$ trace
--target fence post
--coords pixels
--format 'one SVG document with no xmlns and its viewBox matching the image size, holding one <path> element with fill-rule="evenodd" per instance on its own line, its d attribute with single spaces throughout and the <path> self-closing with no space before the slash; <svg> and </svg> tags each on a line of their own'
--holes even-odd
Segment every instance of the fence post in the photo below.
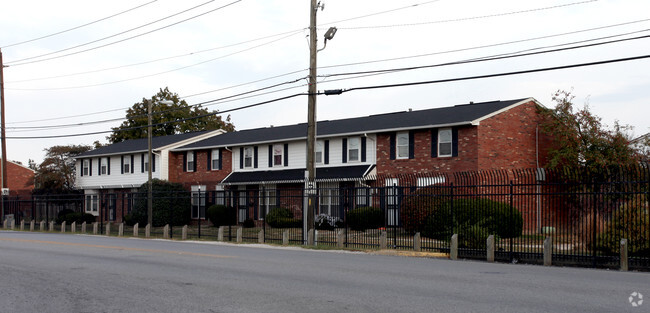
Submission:
<svg viewBox="0 0 650 313">
<path fill-rule="evenodd" d="M 543 252 L 543 260 L 544 266 L 551 266 L 552 264 L 552 240 L 550 236 L 547 236 L 545 240 L 544 239 Z"/>
<path fill-rule="evenodd" d="M 45 222 L 43 221 L 42 220 L 39 224 L 40 229 L 39 229 L 42 233 L 44 230 L 45 226 Z"/>
<path fill-rule="evenodd" d="M 121 237 L 124 235 L 124 225 L 123 223 L 119 223 L 118 230 L 118 236 Z"/>
<path fill-rule="evenodd" d="M 237 243 L 241 243 L 242 241 L 242 233 L 243 229 L 242 227 L 238 227 L 236 233 L 236 241 Z"/>
<path fill-rule="evenodd" d="M 454 234 L 451 238 L 450 255 L 450 259 L 455 260 L 459 259 L 458 258 L 458 234 Z"/>
<path fill-rule="evenodd" d="M 168 239 L 169 237 L 169 224 L 166 224 L 163 229 L 163 237 L 164 239 Z"/>
<path fill-rule="evenodd" d="M 61 233 L 65 233 L 66 227 L 66 221 L 63 221 L 61 224 Z"/>
<path fill-rule="evenodd" d="M 145 227 L 145 236 L 146 238 L 150 238 L 151 234 L 151 225 L 149 224 L 148 223 Z"/>
<path fill-rule="evenodd" d="M 385 250 L 383 249 L 387 249 L 387 231 L 383 230 L 380 234 L 380 249 Z"/>
<path fill-rule="evenodd" d="M 105 234 L 106 236 L 110 236 L 111 227 L 111 223 L 109 222 L 107 222 L 106 225 L 106 229 Z"/>
<path fill-rule="evenodd" d="M 217 239 L 219 241 L 224 241 L 224 230 L 225 226 L 221 226 L 218 228 L 218 232 Z"/>
<path fill-rule="evenodd" d="M 495 258 L 495 242 L 494 235 L 489 235 L 486 242 L 487 262 L 494 262 Z"/>
<path fill-rule="evenodd" d="M 623 271 L 628 271 L 628 240 L 624 238 L 620 240 L 620 270 Z"/>
<path fill-rule="evenodd" d="M 187 240 L 187 236 L 188 226 L 186 225 L 184 225 L 182 229 L 182 238 L 180 239 L 184 240 Z"/>
<path fill-rule="evenodd" d="M 264 244 L 264 230 L 260 230 L 258 234 L 258 243 L 262 244 L 263 242 Z"/>
<path fill-rule="evenodd" d="M 30 222 L 30 232 L 33 232 L 35 227 L 35 221 L 32 219 Z"/>
<path fill-rule="evenodd" d="M 133 237 L 136 237 L 136 239 L 139 235 L 139 223 L 136 223 L 133 227 Z"/>
<path fill-rule="evenodd" d="M 339 231 L 337 235 L 337 247 L 339 248 L 343 248 L 344 246 L 346 233 L 346 229 L 345 228 L 340 230 Z"/>
<path fill-rule="evenodd" d="M 49 231 L 52 232 L 54 231 L 54 221 L 50 221 L 49 226 Z"/>
<path fill-rule="evenodd" d="M 20 225 L 20 230 L 23 231 L 24 229 L 24 220 L 21 220 Z"/>
<path fill-rule="evenodd" d="M 76 231 L 76 221 L 73 221 L 71 224 L 71 233 L 75 233 Z"/>
<path fill-rule="evenodd" d="M 98 222 L 93 222 L 93 235 L 97 235 L 98 233 Z"/>
<path fill-rule="evenodd" d="M 419 252 L 421 251 L 421 236 L 420 232 L 418 232 L 414 235 L 413 240 L 414 251 Z"/>
<path fill-rule="evenodd" d="M 87 223 L 84 221 L 81 225 L 81 233 L 84 233 L 85 235 L 86 231 Z"/>
<path fill-rule="evenodd" d="M 285 246 L 289 244 L 289 230 L 285 230 L 283 233 L 282 245 L 286 245 Z"/>
</svg>

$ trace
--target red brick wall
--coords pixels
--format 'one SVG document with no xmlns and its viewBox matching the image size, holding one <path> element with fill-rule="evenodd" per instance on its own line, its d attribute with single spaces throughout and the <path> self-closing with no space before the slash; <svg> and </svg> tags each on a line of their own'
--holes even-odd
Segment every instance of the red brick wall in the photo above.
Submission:
<svg viewBox="0 0 650 313">
<path fill-rule="evenodd" d="M 531 101 L 479 122 L 478 131 L 478 168 L 482 170 L 499 169 L 537 168 L 537 154 L 536 131 L 541 120 L 536 103 Z M 540 167 L 546 163 L 546 144 L 549 140 L 539 131 Z"/>
<path fill-rule="evenodd" d="M 26 195 L 31 194 L 31 192 L 34 188 L 34 172 L 29 169 L 11 162 L 7 162 L 7 185 L 6 187 L 10 189 L 10 195 Z"/>
<path fill-rule="evenodd" d="M 196 172 L 183 172 L 183 157 L 184 153 L 170 153 L 169 158 L 169 181 L 172 182 L 182 183 L 188 191 L 192 185 L 206 185 L 206 190 L 215 190 L 216 185 L 222 181 L 225 177 L 231 173 L 232 169 L 232 152 L 225 149 L 222 150 L 222 170 L 207 170 L 207 164 L 208 150 L 200 150 L 194 151 L 196 154 Z"/>
<path fill-rule="evenodd" d="M 468 171 L 477 170 L 477 159 L 478 155 L 477 146 L 477 131 L 476 127 L 462 127 L 458 129 L 458 157 L 431 157 L 431 129 L 419 130 L 414 132 L 414 159 L 390 159 L 390 133 L 377 134 L 377 173 L 390 175 L 435 172 L 445 172 Z"/>
</svg>

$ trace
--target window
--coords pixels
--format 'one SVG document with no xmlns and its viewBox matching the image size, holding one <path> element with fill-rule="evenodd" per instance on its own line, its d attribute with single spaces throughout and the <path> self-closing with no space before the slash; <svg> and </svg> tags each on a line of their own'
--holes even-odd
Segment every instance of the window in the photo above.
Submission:
<svg viewBox="0 0 650 313">
<path fill-rule="evenodd" d="M 195 170 L 195 155 L 193 151 L 188 151 L 187 153 L 186 168 L 188 172 L 194 172 Z"/>
<path fill-rule="evenodd" d="M 87 195 L 85 196 L 86 200 L 85 211 L 90 214 L 97 215 L 98 211 L 98 197 L 95 193 L 91 195 Z"/>
<path fill-rule="evenodd" d="M 192 207 L 191 216 L 192 219 L 205 219 L 205 211 L 206 201 L 205 203 L 206 195 L 205 190 L 206 190 L 204 185 L 195 185 L 191 187 L 191 203 Z"/>
<path fill-rule="evenodd" d="M 338 213 L 339 205 L 339 194 L 338 183 L 320 183 L 319 186 L 319 196 L 320 194 L 319 203 L 319 214 L 324 214 L 339 217 L 339 211 Z"/>
<path fill-rule="evenodd" d="M 317 164 L 322 164 L 323 162 L 324 145 L 323 141 L 319 140 L 315 142 L 315 155 L 314 162 Z"/>
<path fill-rule="evenodd" d="M 123 159 L 123 173 L 127 174 L 130 173 L 131 173 L 131 160 L 130 156 L 124 156 Z"/>
<path fill-rule="evenodd" d="M 361 160 L 360 159 L 360 138 L 358 137 L 348 138 L 348 161 L 352 162 Z"/>
<path fill-rule="evenodd" d="M 260 198 L 262 199 L 260 217 L 265 217 L 270 211 L 276 207 L 276 185 L 265 185 L 260 191 Z"/>
<path fill-rule="evenodd" d="M 397 132 L 396 143 L 396 151 L 397 159 L 408 159 L 409 157 L 409 132 L 399 132 L 398 134 Z"/>
<path fill-rule="evenodd" d="M 227 196 L 222 185 L 217 185 L 216 187 L 215 200 L 215 204 L 218 205 L 226 205 L 226 196 Z"/>
<path fill-rule="evenodd" d="M 386 192 L 385 192 L 387 208 L 388 222 L 388 226 L 397 226 L 399 223 L 399 205 L 400 201 L 399 196 L 399 187 L 398 189 L 399 179 L 386 179 L 385 183 L 386 187 Z"/>
<path fill-rule="evenodd" d="M 253 147 L 247 147 L 245 148 L 244 149 L 244 157 L 243 155 L 244 161 L 244 168 L 252 168 L 253 166 Z"/>
<path fill-rule="evenodd" d="M 357 188 L 355 189 L 356 193 L 356 207 L 364 207 L 368 206 L 368 198 L 369 190 L 370 189 L 361 187 L 362 188 Z"/>
<path fill-rule="evenodd" d="M 283 156 L 284 146 L 281 144 L 277 144 L 273 145 L 273 166 L 282 166 L 283 164 Z"/>
<path fill-rule="evenodd" d="M 144 169 L 143 170 L 147 172 L 149 171 L 149 159 L 148 154 L 144 154 L 142 155 L 143 161 L 143 165 Z"/>
<path fill-rule="evenodd" d="M 440 129 L 438 132 L 438 156 L 443 157 L 448 157 L 452 156 L 452 130 L 448 128 L 446 129 Z"/>
<path fill-rule="evenodd" d="M 211 152 L 211 169 L 214 170 L 219 170 L 220 168 L 219 163 L 220 165 L 220 160 L 219 149 L 213 149 Z"/>
<path fill-rule="evenodd" d="M 84 159 L 83 162 L 83 168 L 82 172 L 83 176 L 87 176 L 89 173 L 89 160 Z"/>
<path fill-rule="evenodd" d="M 101 158 L 100 161 L 100 173 L 101 175 L 105 175 L 107 174 L 108 160 L 107 158 Z"/>
</svg>

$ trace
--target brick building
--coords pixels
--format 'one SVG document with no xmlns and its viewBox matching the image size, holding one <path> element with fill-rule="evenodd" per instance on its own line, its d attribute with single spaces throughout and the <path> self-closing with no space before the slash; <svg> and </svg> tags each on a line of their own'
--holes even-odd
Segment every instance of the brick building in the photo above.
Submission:
<svg viewBox="0 0 650 313">
<path fill-rule="evenodd" d="M 7 186 L 3 187 L 8 188 L 9 192 L 8 196 L 18 196 L 31 195 L 34 185 L 35 171 L 21 164 L 10 161 L 6 162 L 7 170 Z"/>
</svg>

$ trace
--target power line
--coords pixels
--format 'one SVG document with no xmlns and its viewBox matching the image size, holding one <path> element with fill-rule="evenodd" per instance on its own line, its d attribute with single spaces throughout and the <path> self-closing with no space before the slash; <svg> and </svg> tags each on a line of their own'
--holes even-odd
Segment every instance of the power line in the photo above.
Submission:
<svg viewBox="0 0 650 313">
<path fill-rule="evenodd" d="M 228 4 L 176 22 L 136 35 L 102 45 L 82 50 L 48 58 L 30 61 L 27 61 L 37 58 L 58 53 L 90 44 L 120 35 L 158 22 L 186 12 L 216 0 L 211 0 L 207 2 L 194 7 L 155 21 L 137 27 L 123 32 L 106 37 L 83 44 L 49 53 L 13 61 L 17 63 L 8 62 L 8 65 L 13 67 L 22 65 L 42 62 L 82 53 L 94 50 L 119 43 L 143 36 L 164 29 L 177 25 L 227 7 L 243 0 L 237 0 Z M 18 63 L 26 60 L 27 62 Z"/>
<path fill-rule="evenodd" d="M 2 49 L 20 45 L 40 40 L 58 35 L 78 29 L 112 18 L 129 12 L 140 8 L 155 2 L 158 0 L 154 0 L 149 2 L 132 8 L 100 19 L 87 23 L 71 28 L 53 33 L 51 34 L 24 41 L 11 44 L 1 47 Z"/>
<path fill-rule="evenodd" d="M 407 27 L 434 24 L 457 22 L 472 20 L 482 19 L 506 16 L 518 14 L 535 12 L 548 10 L 571 6 L 589 3 L 599 1 L 597 0 L 589 0 L 553 6 L 532 9 L 500 13 L 480 16 L 434 21 L 417 23 L 398 24 L 388 25 L 363 26 L 355 27 L 336 27 L 340 30 L 352 30 L 373 29 L 384 28 L 403 27 Z"/>
</svg>

